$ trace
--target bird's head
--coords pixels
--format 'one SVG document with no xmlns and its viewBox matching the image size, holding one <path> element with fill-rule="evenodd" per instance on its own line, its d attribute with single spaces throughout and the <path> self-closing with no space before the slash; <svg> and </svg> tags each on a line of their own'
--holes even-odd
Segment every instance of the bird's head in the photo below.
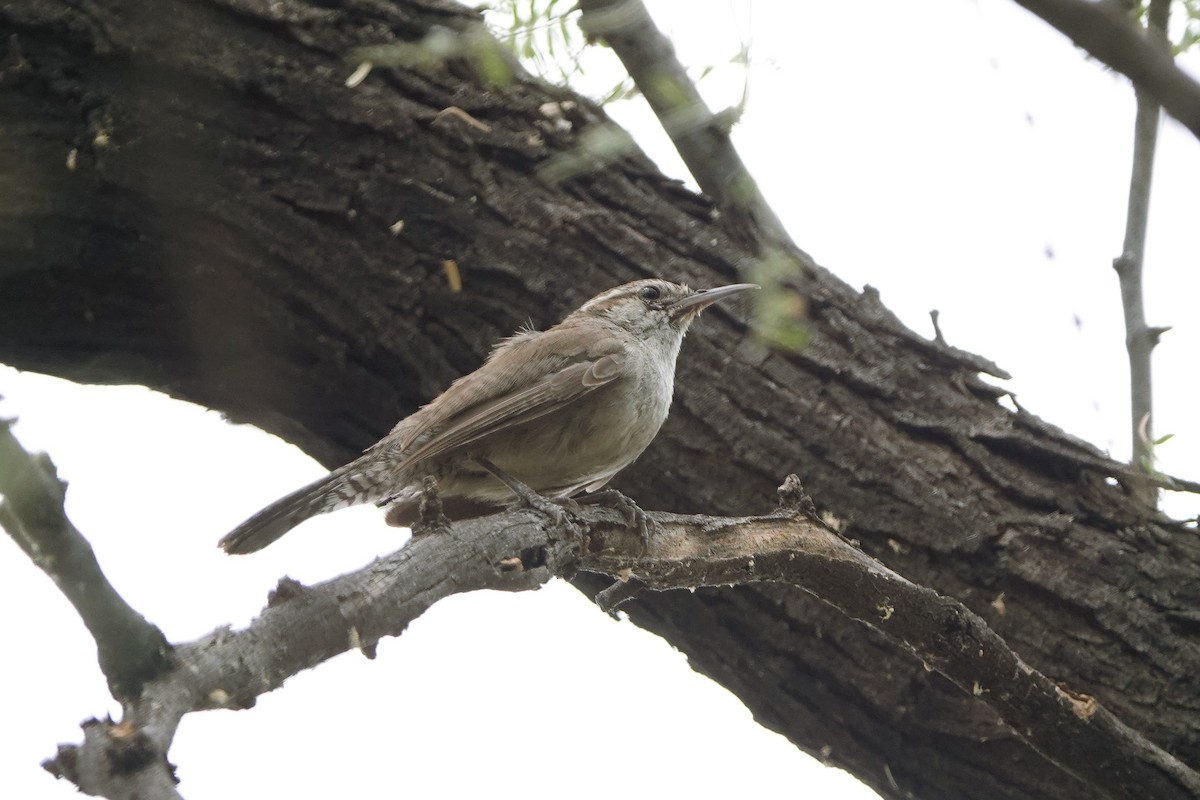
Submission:
<svg viewBox="0 0 1200 800">
<path fill-rule="evenodd" d="M 707 290 L 695 291 L 686 286 L 659 279 L 645 279 L 624 284 L 593 297 L 570 316 L 567 320 L 580 321 L 588 318 L 601 320 L 643 337 L 665 334 L 682 337 L 693 320 L 707 307 L 720 300 L 745 291 L 760 288 L 754 284 L 734 284 Z"/>
</svg>

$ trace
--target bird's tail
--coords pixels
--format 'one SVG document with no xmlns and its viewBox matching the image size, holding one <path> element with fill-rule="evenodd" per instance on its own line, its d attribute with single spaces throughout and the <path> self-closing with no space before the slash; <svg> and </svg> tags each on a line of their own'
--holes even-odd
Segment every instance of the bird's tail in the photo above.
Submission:
<svg viewBox="0 0 1200 800">
<path fill-rule="evenodd" d="M 263 549 L 309 518 L 345 507 L 378 500 L 384 494 L 374 470 L 360 460 L 340 468 L 321 478 L 283 497 L 259 511 L 222 538 L 218 545 L 229 554 L 247 554 Z"/>
</svg>

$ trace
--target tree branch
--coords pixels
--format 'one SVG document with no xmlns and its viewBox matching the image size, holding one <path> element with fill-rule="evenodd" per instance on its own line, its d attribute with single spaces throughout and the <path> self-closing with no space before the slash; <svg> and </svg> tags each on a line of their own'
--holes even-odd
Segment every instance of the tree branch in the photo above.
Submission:
<svg viewBox="0 0 1200 800">
<path fill-rule="evenodd" d="M 1154 97 L 1163 108 L 1200 138 L 1200 86 L 1175 64 L 1169 50 L 1161 47 L 1147 35 L 1117 3 L 1086 0 L 1015 0 L 1021 5 L 1053 26 L 1098 60 L 1126 76 L 1138 87 Z"/>
<path fill-rule="evenodd" d="M 1061 769 L 1106 788 L 1114 798 L 1187 798 L 1200 792 L 1200 776 L 1127 726 L 1092 697 L 1074 692 L 1029 666 L 978 616 L 956 601 L 910 582 L 858 549 L 820 521 L 793 506 L 763 517 L 724 518 L 655 513 L 661 532 L 647 540 L 616 511 L 597 508 L 578 509 L 564 524 L 553 524 L 536 511 L 520 510 L 457 524 L 440 533 L 413 537 L 401 550 L 358 571 L 309 588 L 285 577 L 271 595 L 266 610 L 243 631 L 219 630 L 198 641 L 177 647 L 178 668 L 148 684 L 140 697 L 125 702 L 126 717 L 121 723 L 89 721 L 82 745 L 62 748 L 50 768 L 73 779 L 82 790 L 129 798 L 134 790 L 112 786 L 112 771 L 97 766 L 112 763 L 114 749 L 130 752 L 128 778 L 138 780 L 142 771 L 169 775 L 166 754 L 182 715 L 196 710 L 251 707 L 257 696 L 279 687 L 289 677 L 354 647 L 371 657 L 381 637 L 400 635 L 411 622 L 444 596 L 477 589 L 526 590 L 581 570 L 636 580 L 657 591 L 761 582 L 791 583 L 896 641 L 924 663 L 994 709 L 1015 732 Z"/>
<path fill-rule="evenodd" d="M 1160 334 L 1147 327 L 1144 307 L 1143 270 L 1154 159 L 1159 124 L 1160 106 L 1147 90 L 1136 88 L 1137 109 L 1135 122 L 1133 155 L 1123 252 L 1113 262 L 1119 281 L 1126 332 L 1126 345 L 1130 369 L 1131 459 L 1133 465 L 1153 476 L 1153 407 L 1151 355 Z M 1166 30 L 1169 17 L 1170 0 L 1151 0 L 1147 30 L 1151 41 L 1165 52 L 1169 50 Z M 1151 484 L 1136 487 L 1144 502 L 1153 505 L 1157 503 L 1157 492 Z"/>
<path fill-rule="evenodd" d="M 31 456 L 12 435 L 8 421 L 0 421 L 0 523 L 32 561 L 54 581 L 76 610 L 97 644 L 99 664 L 115 697 L 122 699 L 138 695 L 144 683 L 164 673 L 171 665 L 171 649 L 162 633 L 125 602 L 105 577 L 87 540 L 73 525 L 64 511 L 65 484 L 59 480 L 53 463 L 45 455 Z"/>
<path fill-rule="evenodd" d="M 730 138 L 730 122 L 721 120 L 711 112 L 676 55 L 671 41 L 660 32 L 641 0 L 581 0 L 580 28 L 591 38 L 602 38 L 610 45 L 655 113 L 701 190 L 723 208 L 744 212 L 774 246 L 799 251 L 795 244 L 744 165 Z"/>
</svg>

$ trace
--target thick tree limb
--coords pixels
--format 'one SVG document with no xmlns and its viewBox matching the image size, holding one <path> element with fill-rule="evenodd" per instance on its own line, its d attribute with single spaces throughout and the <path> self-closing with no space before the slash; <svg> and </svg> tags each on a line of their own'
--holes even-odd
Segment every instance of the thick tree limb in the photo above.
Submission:
<svg viewBox="0 0 1200 800">
<path fill-rule="evenodd" d="M 161 632 L 124 601 L 102 572 L 89 543 L 68 519 L 63 506 L 66 485 L 58 479 L 54 465 L 46 456 L 30 456 L 11 433 L 8 422 L 0 420 L 0 523 L 17 544 L 55 583 L 73 605 L 97 644 L 99 664 L 116 698 L 136 697 L 144 683 L 155 678 L 172 666 L 171 649 Z"/>
<path fill-rule="evenodd" d="M 1169 49 L 1161 47 L 1156 39 L 1146 35 L 1120 3 L 1091 0 L 1015 0 L 1021 5 L 1066 35 L 1078 46 L 1106 65 L 1125 75 L 1139 88 L 1155 98 L 1162 107 L 1195 135 L 1200 138 L 1200 85 L 1175 64 Z"/>
<path fill-rule="evenodd" d="M 47 766 L 85 791 L 115 797 L 175 797 L 166 756 L 182 715 L 197 710 L 251 707 L 259 695 L 280 687 L 287 678 L 354 647 L 371 656 L 380 638 L 397 635 L 438 600 L 457 593 L 482 589 L 526 590 L 582 570 L 639 582 L 658 590 L 766 582 L 791 584 L 886 635 L 961 688 L 993 707 L 1008 726 L 1066 772 L 1104 785 L 1114 798 L 1189 798 L 1200 792 L 1200 776 L 1129 728 L 1094 698 L 1071 691 L 1024 663 L 984 621 L 959 603 L 910 582 L 862 552 L 818 520 L 793 509 L 762 517 L 722 518 L 654 513 L 659 531 L 648 540 L 617 511 L 587 507 L 560 525 L 534 511 L 522 510 L 457 524 L 434 534 L 415 536 L 400 550 L 357 571 L 309 588 L 283 578 L 262 614 L 242 631 L 221 630 L 176 649 L 178 667 L 148 683 L 140 697 L 124 698 L 126 717 L 119 723 L 90 721 L 82 745 L 63 748 Z"/>
</svg>

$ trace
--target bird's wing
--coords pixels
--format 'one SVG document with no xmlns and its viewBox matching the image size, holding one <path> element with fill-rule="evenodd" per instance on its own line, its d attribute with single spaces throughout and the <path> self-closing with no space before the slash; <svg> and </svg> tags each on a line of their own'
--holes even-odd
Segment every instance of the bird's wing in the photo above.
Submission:
<svg viewBox="0 0 1200 800">
<path fill-rule="evenodd" d="M 602 335 L 580 343 L 577 333 L 552 329 L 543 333 L 516 337 L 498 349 L 483 367 L 453 384 L 442 397 L 421 412 L 428 416 L 416 430 L 408 430 L 400 445 L 402 454 L 427 431 L 435 432 L 415 450 L 405 454 L 397 469 L 403 469 L 494 433 L 550 414 L 624 375 L 627 361 L 622 343 L 614 337 Z"/>
</svg>

